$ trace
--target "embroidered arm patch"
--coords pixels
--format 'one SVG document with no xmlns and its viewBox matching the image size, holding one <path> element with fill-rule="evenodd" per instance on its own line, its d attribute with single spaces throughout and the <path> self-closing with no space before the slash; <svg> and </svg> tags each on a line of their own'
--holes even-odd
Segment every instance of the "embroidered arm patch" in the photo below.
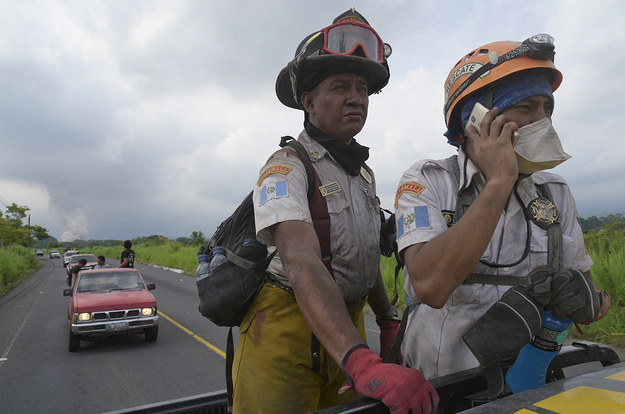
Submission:
<svg viewBox="0 0 625 414">
<path fill-rule="evenodd" d="M 281 174 L 285 175 L 289 173 L 292 169 L 293 168 L 283 165 L 275 165 L 268 168 L 261 173 L 257 181 L 256 186 L 260 186 L 265 179 L 269 176 L 273 174 Z"/>
<path fill-rule="evenodd" d="M 397 239 L 401 238 L 403 235 L 420 228 L 428 228 L 432 225 L 430 223 L 429 210 L 427 206 L 417 206 L 400 215 L 397 219 Z"/>
<path fill-rule="evenodd" d="M 280 182 L 270 183 L 264 186 L 260 191 L 259 206 L 261 206 L 270 200 L 284 197 L 288 197 L 288 187 L 286 181 L 278 181 Z"/>
<path fill-rule="evenodd" d="M 427 188 L 420 184 L 413 182 L 406 182 L 400 186 L 397 190 L 395 198 L 395 203 L 394 205 L 397 210 L 399 198 L 405 193 L 411 193 L 418 196 L 420 194 Z"/>
</svg>

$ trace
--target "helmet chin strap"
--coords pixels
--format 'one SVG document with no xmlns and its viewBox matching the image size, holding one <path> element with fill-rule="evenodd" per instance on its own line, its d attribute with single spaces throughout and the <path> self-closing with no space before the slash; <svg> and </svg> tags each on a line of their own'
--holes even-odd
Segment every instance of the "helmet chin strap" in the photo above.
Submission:
<svg viewBox="0 0 625 414">
<path fill-rule="evenodd" d="M 494 95 L 493 88 L 491 87 L 489 87 L 486 94 L 485 98 L 485 102 L 483 103 L 486 108 L 491 109 L 493 108 L 493 103 Z"/>
</svg>

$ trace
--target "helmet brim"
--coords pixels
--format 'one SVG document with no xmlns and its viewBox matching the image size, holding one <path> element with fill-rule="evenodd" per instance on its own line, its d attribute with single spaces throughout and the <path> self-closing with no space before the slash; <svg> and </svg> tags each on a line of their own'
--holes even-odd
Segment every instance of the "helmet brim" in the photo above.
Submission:
<svg viewBox="0 0 625 414">
<path fill-rule="evenodd" d="M 319 74 L 326 73 L 330 76 L 340 73 L 345 73 L 356 74 L 365 77 L 368 81 L 368 91 L 369 95 L 380 91 L 388 82 L 390 76 L 388 70 L 381 64 L 363 57 L 346 55 L 323 55 L 307 57 L 302 63 L 300 72 L 300 76 L 304 77 L 310 74 Z M 289 107 L 296 109 L 303 109 L 300 102 L 295 100 L 291 86 L 288 68 L 285 66 L 280 72 L 276 81 L 276 94 L 281 103 Z"/>
</svg>

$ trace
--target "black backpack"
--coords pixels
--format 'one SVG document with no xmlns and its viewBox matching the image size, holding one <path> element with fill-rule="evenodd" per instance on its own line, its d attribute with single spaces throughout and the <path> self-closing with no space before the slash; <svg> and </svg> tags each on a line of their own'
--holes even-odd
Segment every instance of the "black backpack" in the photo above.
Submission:
<svg viewBox="0 0 625 414">
<path fill-rule="evenodd" d="M 262 286 L 265 279 L 265 272 L 276 252 L 268 254 L 267 247 L 256 240 L 256 235 L 253 202 L 253 192 L 250 192 L 236 209 L 233 214 L 221 223 L 207 245 L 202 247 L 198 253 L 208 255 L 209 264 L 213 257 L 213 248 L 220 247 L 225 250 L 226 261 L 209 272 L 208 276 L 198 281 L 197 285 L 200 302 L 199 307 L 200 313 L 217 325 L 229 327 L 239 326 L 244 315 Z M 311 202 L 318 178 L 305 148 L 291 137 L 282 137 L 281 147 L 287 146 L 295 150 L 306 169 L 308 180 L 308 196 L 311 212 L 314 216 L 315 207 Z M 329 218 L 326 204 L 324 213 Z"/>
</svg>

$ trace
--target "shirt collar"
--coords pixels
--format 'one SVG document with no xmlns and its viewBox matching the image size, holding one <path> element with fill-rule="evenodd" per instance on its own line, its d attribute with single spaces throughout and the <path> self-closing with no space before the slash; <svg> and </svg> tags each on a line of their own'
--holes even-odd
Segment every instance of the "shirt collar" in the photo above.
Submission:
<svg viewBox="0 0 625 414">
<path fill-rule="evenodd" d="M 328 151 L 320 144 L 316 141 L 311 138 L 304 129 L 299 135 L 298 140 L 301 140 L 309 154 L 309 156 L 313 162 L 314 162 L 328 155 Z"/>
<path fill-rule="evenodd" d="M 479 170 L 464 151 L 461 146 L 458 151 L 458 157 L 457 159 L 459 166 L 460 175 L 459 190 L 463 190 L 468 187 L 469 187 L 472 182 L 475 182 L 476 186 L 480 189 L 485 185 L 485 180 L 482 173 Z M 465 172 L 465 161 L 466 163 L 466 175 Z"/>
</svg>

